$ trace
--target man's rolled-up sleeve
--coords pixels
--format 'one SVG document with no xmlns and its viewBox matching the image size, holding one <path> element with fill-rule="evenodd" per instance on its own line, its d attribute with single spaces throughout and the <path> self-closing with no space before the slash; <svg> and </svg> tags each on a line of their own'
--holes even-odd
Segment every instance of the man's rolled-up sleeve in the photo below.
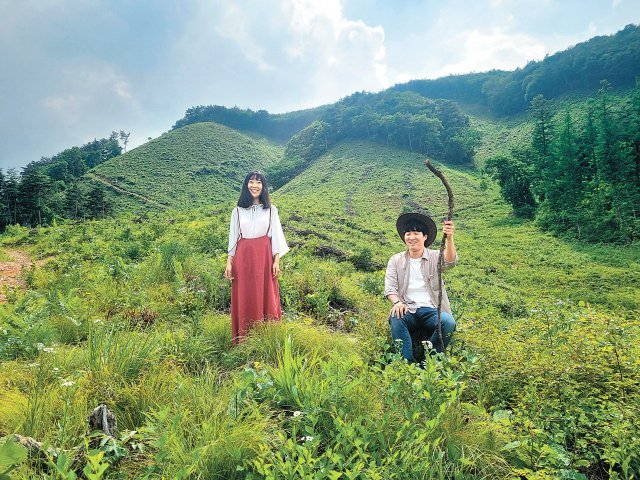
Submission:
<svg viewBox="0 0 640 480">
<path fill-rule="evenodd" d="M 455 260 L 450 262 L 445 259 L 443 267 L 443 271 L 446 270 L 450 269 L 458 265 L 458 255 L 456 254 Z"/>
<path fill-rule="evenodd" d="M 385 277 L 385 287 L 384 294 L 385 298 L 389 295 L 393 294 L 398 295 L 398 288 L 397 267 L 397 263 L 393 256 L 389 261 L 387 267 Z"/>
</svg>

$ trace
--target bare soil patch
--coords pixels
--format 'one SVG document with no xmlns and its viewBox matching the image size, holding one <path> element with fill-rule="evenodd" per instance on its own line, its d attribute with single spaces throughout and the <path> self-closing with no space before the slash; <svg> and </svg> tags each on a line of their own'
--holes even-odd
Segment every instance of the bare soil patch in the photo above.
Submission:
<svg viewBox="0 0 640 480">
<path fill-rule="evenodd" d="M 24 268 L 30 268 L 34 263 L 28 255 L 23 251 L 15 249 L 6 249 L 5 254 L 12 259 L 8 261 L 0 262 L 0 303 L 5 303 L 9 291 L 19 288 L 24 288 L 24 281 L 20 275 Z"/>
</svg>

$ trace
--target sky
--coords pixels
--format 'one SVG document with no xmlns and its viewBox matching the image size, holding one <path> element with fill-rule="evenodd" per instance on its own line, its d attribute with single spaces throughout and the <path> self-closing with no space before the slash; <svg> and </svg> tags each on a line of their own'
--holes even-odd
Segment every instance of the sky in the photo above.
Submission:
<svg viewBox="0 0 640 480">
<path fill-rule="evenodd" d="M 0 0 L 0 169 L 17 168 L 119 130 L 130 132 L 129 150 L 169 130 L 190 106 L 219 105 L 280 113 L 332 103 L 358 90 L 375 92 L 409 80 L 499 69 L 512 70 L 598 35 L 611 35 L 630 23 L 640 24 L 640 0 L 149 0 Z"/>
</svg>

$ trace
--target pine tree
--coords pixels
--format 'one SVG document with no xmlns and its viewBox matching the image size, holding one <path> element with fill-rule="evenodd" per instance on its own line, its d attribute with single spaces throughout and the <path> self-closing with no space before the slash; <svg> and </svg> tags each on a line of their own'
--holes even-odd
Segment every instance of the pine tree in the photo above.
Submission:
<svg viewBox="0 0 640 480">
<path fill-rule="evenodd" d="M 548 182 L 552 180 L 554 168 L 551 156 L 551 146 L 553 138 L 552 115 L 548 103 L 542 95 L 537 95 L 531 102 L 530 113 L 534 120 L 534 124 L 531 147 L 535 155 L 532 157 L 534 174 L 533 191 L 539 197 L 540 201 L 544 201 L 548 187 Z"/>
<path fill-rule="evenodd" d="M 52 180 L 33 164 L 29 164 L 23 171 L 20 182 L 18 194 L 19 218 L 20 223 L 31 226 L 48 224 L 54 219 L 54 211 L 52 207 L 54 190 Z"/>
<path fill-rule="evenodd" d="M 93 218 L 105 218 L 111 209 L 111 205 L 104 193 L 104 191 L 101 187 L 95 186 L 89 193 L 86 208 L 89 214 Z"/>
<path fill-rule="evenodd" d="M 87 196 L 79 181 L 76 180 L 68 184 L 65 194 L 65 213 L 68 218 L 77 219 L 83 218 L 85 215 L 85 211 L 87 200 Z"/>
<path fill-rule="evenodd" d="M 4 184 L 2 200 L 3 204 L 6 205 L 7 217 L 7 224 L 16 224 L 18 221 L 18 207 L 19 183 L 19 177 L 15 169 L 12 168 L 7 170 L 7 173 L 4 179 Z"/>
</svg>

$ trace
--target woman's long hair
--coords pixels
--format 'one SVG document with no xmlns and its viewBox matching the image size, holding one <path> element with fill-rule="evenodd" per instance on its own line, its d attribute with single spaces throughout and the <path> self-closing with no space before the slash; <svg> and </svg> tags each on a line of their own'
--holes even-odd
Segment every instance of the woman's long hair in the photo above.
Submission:
<svg viewBox="0 0 640 480">
<path fill-rule="evenodd" d="M 251 179 L 256 179 L 262 181 L 262 190 L 258 201 L 267 209 L 271 207 L 271 206 L 267 181 L 265 175 L 261 172 L 256 170 L 251 172 L 245 177 L 239 199 L 237 205 L 243 208 L 247 208 L 253 205 L 253 197 L 249 191 L 248 184 Z"/>
</svg>

